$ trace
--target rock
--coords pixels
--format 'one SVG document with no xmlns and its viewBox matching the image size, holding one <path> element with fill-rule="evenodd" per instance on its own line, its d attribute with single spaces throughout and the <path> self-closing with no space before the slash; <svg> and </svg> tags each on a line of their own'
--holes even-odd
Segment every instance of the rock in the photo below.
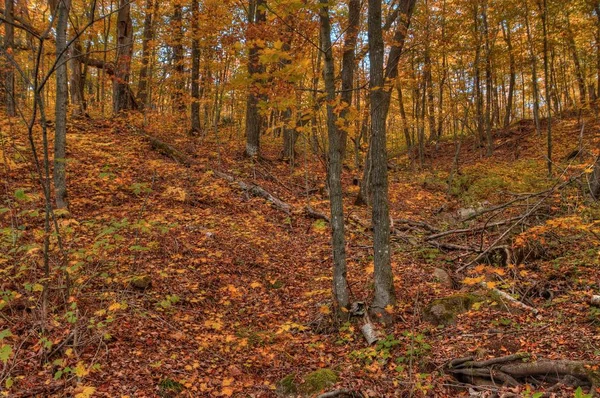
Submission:
<svg viewBox="0 0 600 398">
<path fill-rule="evenodd" d="M 152 286 L 152 281 L 149 275 L 141 275 L 139 276 L 135 276 L 131 279 L 130 283 L 132 287 L 142 290 L 145 290 Z"/>
<path fill-rule="evenodd" d="M 329 369 L 320 369 L 305 375 L 304 382 L 300 387 L 301 392 L 305 394 L 310 395 L 317 393 L 334 384 L 338 381 L 338 377 L 336 373 Z"/>
<path fill-rule="evenodd" d="M 433 271 L 433 275 L 435 280 L 440 283 L 443 287 L 453 288 L 454 284 L 452 279 L 449 273 L 443 269 L 435 267 Z"/>
<path fill-rule="evenodd" d="M 424 309 L 423 316 L 425 320 L 436 325 L 448 325 L 455 322 L 457 315 L 469 311 L 475 302 L 483 301 L 483 298 L 473 294 L 458 294 L 434 300 Z"/>
</svg>

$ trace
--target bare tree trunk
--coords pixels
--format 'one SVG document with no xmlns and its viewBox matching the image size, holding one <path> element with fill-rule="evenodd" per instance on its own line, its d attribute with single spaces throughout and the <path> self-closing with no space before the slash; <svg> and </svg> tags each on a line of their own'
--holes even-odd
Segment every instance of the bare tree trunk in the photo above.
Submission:
<svg viewBox="0 0 600 398">
<path fill-rule="evenodd" d="M 407 147 L 407 150 L 411 150 L 413 144 L 408 126 L 408 123 L 404 103 L 402 89 L 399 82 L 397 85 L 397 90 L 399 107 L 402 124 L 402 127 L 404 134 Z"/>
<path fill-rule="evenodd" d="M 156 20 L 156 7 L 153 14 L 153 0 L 146 0 L 142 44 L 142 57 L 141 61 L 142 65 L 140 71 L 137 98 L 140 108 L 145 108 L 148 101 L 148 74 L 150 51 L 150 43 L 154 35 L 153 20 Z M 159 0 L 154 0 L 157 5 Z"/>
<path fill-rule="evenodd" d="M 548 11 L 547 0 L 540 0 L 538 4 L 541 12 L 543 33 L 543 53 L 544 69 L 545 91 L 547 106 L 547 162 L 548 176 L 552 176 L 552 109 L 551 100 L 551 86 L 549 69 L 548 48 L 548 42 L 547 23 Z M 583 85 L 584 91 L 579 93 L 582 94 L 582 101 L 585 102 L 585 84 Z"/>
<path fill-rule="evenodd" d="M 387 66 L 385 69 L 385 77 L 384 82 L 392 82 L 398 75 L 398 64 L 404 45 L 410 21 L 416 0 L 401 0 L 397 6 L 398 11 L 396 14 L 399 19 L 397 26 L 392 39 L 392 43 L 387 60 Z M 372 129 L 373 123 L 373 113 L 371 116 L 371 137 L 366 161 L 365 162 L 365 168 L 360 186 L 360 190 L 356 200 L 356 204 L 366 204 L 370 203 L 370 188 L 372 183 L 371 174 L 373 171 L 372 166 L 372 139 L 373 133 Z M 381 88 L 385 94 L 383 97 L 384 102 L 380 105 L 385 109 L 384 118 L 387 118 L 391 97 L 391 91 L 394 87 L 387 85 L 390 87 Z M 374 105 L 371 101 L 370 105 L 372 110 Z"/>
<path fill-rule="evenodd" d="M 425 0 L 425 7 L 428 11 L 426 25 L 425 29 L 426 33 L 424 57 L 424 70 L 426 82 L 427 103 L 429 130 L 429 140 L 432 141 L 437 140 L 435 117 L 435 111 L 434 96 L 432 72 L 431 52 L 430 29 L 431 22 L 430 21 L 428 2 Z"/>
<path fill-rule="evenodd" d="M 200 118 L 200 51 L 199 28 L 198 24 L 199 12 L 199 4 L 198 0 L 192 0 L 192 19 L 191 23 L 192 33 L 192 59 L 191 82 L 191 94 L 192 98 L 191 109 L 191 134 L 196 134 L 201 131 Z"/>
<path fill-rule="evenodd" d="M 14 70 L 12 65 L 10 62 L 6 62 L 5 67 L 6 67 L 4 83 L 6 96 L 5 101 L 7 116 L 12 117 L 16 116 L 15 97 L 15 85 Z M 4 50 L 5 54 L 11 53 L 14 46 L 14 28 L 12 24 L 14 21 L 14 0 L 5 0 L 5 13 L 6 23 L 4 23 L 5 30 L 4 45 Z"/>
<path fill-rule="evenodd" d="M 253 80 L 248 89 L 246 115 L 246 145 L 245 154 L 250 157 L 255 157 L 260 155 L 260 134 L 263 122 L 263 119 L 259 112 L 258 104 L 259 104 L 260 91 L 259 82 Z M 251 80 L 257 79 L 256 75 L 262 73 L 264 69 L 259 58 L 260 52 L 260 48 L 255 41 L 259 38 L 259 31 L 262 25 L 266 20 L 266 13 L 264 9 L 265 0 L 250 0 L 246 39 L 252 43 L 249 52 L 248 72 Z"/>
<path fill-rule="evenodd" d="M 533 106 L 533 116 L 536 128 L 536 133 L 540 136 L 541 132 L 539 110 L 539 91 L 537 77 L 537 57 L 534 50 L 534 46 L 531 31 L 529 20 L 529 10 L 527 5 L 527 1 L 524 2 L 525 8 L 525 19 L 527 38 L 530 56 L 532 75 Z"/>
<path fill-rule="evenodd" d="M 56 75 L 56 92 L 55 125 L 54 160 L 53 176 L 55 191 L 56 208 L 68 208 L 66 180 L 66 130 L 68 91 L 67 60 L 67 35 L 68 17 L 70 6 L 70 0 L 59 0 L 57 4 L 56 51 L 57 62 Z"/>
<path fill-rule="evenodd" d="M 340 132 L 340 151 L 343 160 L 345 158 L 348 136 L 348 131 L 352 123 L 347 118 L 352 104 L 355 61 L 355 49 L 357 41 L 360 19 L 360 15 L 361 7 L 360 0 L 348 0 L 348 26 L 345 32 L 344 47 L 344 51 L 342 55 L 342 91 L 341 95 L 342 109 L 340 113 L 340 117 L 343 121 L 344 125 Z"/>
<path fill-rule="evenodd" d="M 184 58 L 183 37 L 184 35 L 182 22 L 183 16 L 182 8 L 181 4 L 174 3 L 174 8 L 172 20 L 172 25 L 174 42 L 173 49 L 174 78 L 173 99 L 173 112 L 182 112 L 187 108 L 183 99 L 184 93 L 184 84 L 185 79 L 184 72 Z"/>
<path fill-rule="evenodd" d="M 473 11 L 475 40 L 476 46 L 475 50 L 474 73 L 474 85 L 475 97 L 476 113 L 477 131 L 479 143 L 481 144 L 485 141 L 484 124 L 483 95 L 481 85 L 481 45 L 482 37 L 479 21 L 479 4 L 475 3 Z"/>
<path fill-rule="evenodd" d="M 328 175 L 331 219 L 333 256 L 334 263 L 333 282 L 333 291 L 339 316 L 343 314 L 343 309 L 348 309 L 349 303 L 349 297 L 346 276 L 346 262 L 343 203 L 341 179 L 342 159 L 340 151 L 341 139 L 336 122 L 336 116 L 334 111 L 335 99 L 334 64 L 331 40 L 331 32 L 327 0 L 321 0 L 321 6 L 320 17 L 322 50 L 324 54 L 324 79 L 327 95 L 327 121 L 329 148 Z"/>
<path fill-rule="evenodd" d="M 80 41 L 77 38 L 72 44 L 70 48 L 70 56 L 69 63 L 71 71 L 70 76 L 70 83 L 69 87 L 71 96 L 71 102 L 73 106 L 72 113 L 72 117 L 80 117 L 85 114 L 84 97 L 84 84 L 83 65 L 81 59 L 83 53 Z"/>
<path fill-rule="evenodd" d="M 490 37 L 488 21 L 488 0 L 484 0 L 482 11 L 483 32 L 485 40 L 486 66 L 485 65 L 486 85 L 486 94 L 485 117 L 485 126 L 487 149 L 487 156 L 491 156 L 493 151 L 493 142 L 491 133 L 492 123 L 493 92 L 492 60 L 492 51 L 490 41 Z"/>
<path fill-rule="evenodd" d="M 510 72 L 508 92 L 508 96 L 506 105 L 506 109 L 504 117 L 504 127 L 507 128 L 510 124 L 512 116 L 512 111 L 514 99 L 514 90 L 516 82 L 516 71 L 515 58 L 513 50 L 511 35 L 511 27 L 508 21 L 504 21 L 501 26 L 502 26 L 503 35 L 507 46 L 509 58 L 509 68 Z"/>
<path fill-rule="evenodd" d="M 573 61 L 575 68 L 575 73 L 577 81 L 579 93 L 580 104 L 583 105 L 587 102 L 587 97 L 585 79 L 583 71 L 577 49 L 574 37 L 574 33 L 571 28 L 570 23 L 569 15 L 567 14 L 566 18 L 567 32 L 567 41 L 568 45 Z"/>
<path fill-rule="evenodd" d="M 117 18 L 117 50 L 115 74 L 113 80 L 113 112 L 115 115 L 123 111 L 134 109 L 137 105 L 135 101 L 129 85 L 131 66 L 131 60 L 133 52 L 133 30 L 130 12 L 130 2 L 127 0 L 119 0 L 119 10 Z"/>
<path fill-rule="evenodd" d="M 387 77 L 391 82 L 398 76 L 398 62 L 401 55 L 415 0 L 401 0 L 398 7 L 401 19 L 393 38 L 393 43 L 389 53 L 387 67 L 384 74 L 384 47 L 382 27 L 382 0 L 368 0 L 368 26 L 371 124 L 371 141 L 370 145 L 372 169 L 371 183 L 373 196 L 372 219 L 374 238 L 374 299 L 371 305 L 372 312 L 380 316 L 382 320 L 387 320 L 387 307 L 395 303 L 395 296 L 391 266 L 390 237 L 390 218 L 389 213 L 386 136 L 386 120 L 391 98 L 391 88 L 385 87 Z"/>
</svg>

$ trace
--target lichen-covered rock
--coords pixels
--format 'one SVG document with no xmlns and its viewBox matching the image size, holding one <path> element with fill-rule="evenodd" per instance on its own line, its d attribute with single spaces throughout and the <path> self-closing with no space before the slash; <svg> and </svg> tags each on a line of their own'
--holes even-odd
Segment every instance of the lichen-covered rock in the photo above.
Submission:
<svg viewBox="0 0 600 398">
<path fill-rule="evenodd" d="M 150 276 L 146 275 L 139 275 L 141 276 L 136 276 L 131 279 L 131 286 L 138 289 L 142 290 L 146 290 L 147 289 L 151 286 L 152 282 Z"/>
<path fill-rule="evenodd" d="M 473 294 L 457 294 L 450 296 L 433 300 L 424 310 L 424 319 L 427 321 L 437 325 L 446 325 L 454 323 L 457 316 L 458 315 L 467 311 L 470 310 L 474 303 L 484 300 L 481 297 Z"/>
<path fill-rule="evenodd" d="M 304 382 L 300 387 L 301 392 L 308 395 L 317 393 L 334 384 L 338 381 L 338 376 L 333 370 L 329 369 L 320 369 L 305 375 Z"/>
<path fill-rule="evenodd" d="M 443 269 L 439 268 L 434 268 L 433 273 L 434 280 L 440 283 L 441 285 L 445 287 L 452 288 L 454 284 L 452 279 L 449 273 Z"/>
</svg>

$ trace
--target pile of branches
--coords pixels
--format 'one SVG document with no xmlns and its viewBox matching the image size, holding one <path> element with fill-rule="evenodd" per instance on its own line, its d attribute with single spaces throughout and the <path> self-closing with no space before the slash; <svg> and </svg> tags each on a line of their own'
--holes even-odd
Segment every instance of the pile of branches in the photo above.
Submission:
<svg viewBox="0 0 600 398">
<path fill-rule="evenodd" d="M 529 354 L 516 354 L 480 361 L 476 361 L 473 357 L 457 358 L 446 364 L 445 371 L 453 376 L 465 387 L 492 389 L 503 387 L 515 387 L 525 384 L 540 386 L 548 386 L 547 392 L 557 391 L 566 386 L 575 387 L 589 387 L 592 395 L 600 384 L 600 372 L 597 365 L 591 362 L 566 360 L 542 360 L 530 362 L 525 362 L 529 358 Z"/>
</svg>

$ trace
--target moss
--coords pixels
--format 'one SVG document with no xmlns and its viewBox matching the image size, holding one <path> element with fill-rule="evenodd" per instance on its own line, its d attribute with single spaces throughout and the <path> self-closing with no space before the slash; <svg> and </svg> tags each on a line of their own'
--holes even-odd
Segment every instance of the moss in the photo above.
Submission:
<svg viewBox="0 0 600 398">
<path fill-rule="evenodd" d="M 329 369 L 320 369 L 305 375 L 304 382 L 301 386 L 301 392 L 308 394 L 313 394 L 318 392 L 334 384 L 338 381 L 338 376 L 333 370 Z"/>
<path fill-rule="evenodd" d="M 280 380 L 277 384 L 277 390 L 280 395 L 292 395 L 297 394 L 298 390 L 297 385 L 295 381 L 296 377 L 296 373 L 291 373 Z"/>
<path fill-rule="evenodd" d="M 138 276 L 134 276 L 131 280 L 131 285 L 135 288 L 144 290 L 150 287 L 152 283 L 150 276 L 146 275 L 142 275 Z"/>
<path fill-rule="evenodd" d="M 450 296 L 434 300 L 424 309 L 424 318 L 425 320 L 438 325 L 447 325 L 453 323 L 458 315 L 467 311 L 470 310 L 474 303 L 483 301 L 483 298 L 474 294 L 457 294 Z"/>
</svg>

